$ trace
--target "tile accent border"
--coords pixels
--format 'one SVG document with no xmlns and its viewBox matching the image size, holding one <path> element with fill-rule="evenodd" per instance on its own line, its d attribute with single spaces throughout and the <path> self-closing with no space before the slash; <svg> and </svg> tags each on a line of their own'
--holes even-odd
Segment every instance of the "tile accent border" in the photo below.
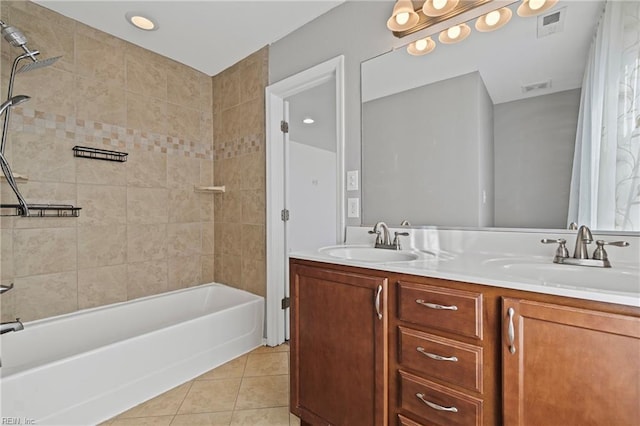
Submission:
<svg viewBox="0 0 640 426">
<path fill-rule="evenodd" d="M 264 134 L 252 134 L 246 136 L 240 137 L 234 140 L 220 143 L 215 143 L 214 156 L 214 160 L 219 160 L 239 157 L 240 156 L 256 152 L 260 152 L 264 150 L 265 140 Z"/>
<path fill-rule="evenodd" d="M 102 144 L 106 149 L 119 150 L 125 149 L 129 151 L 133 149 L 151 151 L 190 158 L 214 160 L 214 153 L 212 148 L 213 142 L 206 143 L 127 128 L 121 126 L 59 115 L 20 107 L 16 107 L 12 111 L 10 127 L 12 131 L 22 132 L 41 135 L 52 135 L 57 138 L 70 140 L 77 144 Z"/>
</svg>

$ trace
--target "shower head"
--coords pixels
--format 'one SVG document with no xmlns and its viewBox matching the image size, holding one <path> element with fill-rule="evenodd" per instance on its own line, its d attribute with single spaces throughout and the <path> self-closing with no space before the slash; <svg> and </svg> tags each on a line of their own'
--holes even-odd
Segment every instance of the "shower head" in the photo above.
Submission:
<svg viewBox="0 0 640 426">
<path fill-rule="evenodd" d="M 0 115 L 5 112 L 8 108 L 22 103 L 25 102 L 30 99 L 30 97 L 25 95 L 17 95 L 9 99 L 0 105 Z"/>
<path fill-rule="evenodd" d="M 17 73 L 27 72 L 36 69 L 42 68 L 51 65 L 61 58 L 61 55 L 56 57 L 49 58 L 42 60 L 38 60 L 32 57 L 33 62 L 25 64 L 19 69 L 18 69 Z M 36 51 L 32 53 L 38 54 L 40 52 Z"/>
</svg>

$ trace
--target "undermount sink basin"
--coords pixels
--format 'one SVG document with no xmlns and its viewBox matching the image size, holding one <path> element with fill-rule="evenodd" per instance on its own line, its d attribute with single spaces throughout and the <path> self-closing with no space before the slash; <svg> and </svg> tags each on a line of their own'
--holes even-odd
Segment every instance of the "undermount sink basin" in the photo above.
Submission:
<svg viewBox="0 0 640 426">
<path fill-rule="evenodd" d="M 369 246 L 332 246 L 319 249 L 319 252 L 331 257 L 340 259 L 375 263 L 412 261 L 420 258 L 419 254 L 410 251 L 394 250 L 374 248 Z"/>
<path fill-rule="evenodd" d="M 640 276 L 639 271 L 631 268 L 613 266 L 612 268 L 587 267 L 552 263 L 550 259 L 548 263 L 533 262 L 529 263 L 504 261 L 501 266 L 506 274 L 515 277 L 540 281 L 545 285 L 580 289 L 578 288 L 594 289 L 605 291 L 640 294 Z"/>
</svg>

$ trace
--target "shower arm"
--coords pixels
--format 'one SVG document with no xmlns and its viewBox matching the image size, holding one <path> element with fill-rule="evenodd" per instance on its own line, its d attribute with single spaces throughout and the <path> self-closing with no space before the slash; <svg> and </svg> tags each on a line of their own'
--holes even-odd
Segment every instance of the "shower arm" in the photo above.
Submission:
<svg viewBox="0 0 640 426">
<path fill-rule="evenodd" d="M 16 57 L 13 63 L 11 71 L 10 76 L 8 87 L 8 92 L 7 99 L 11 99 L 13 95 L 13 88 L 15 77 L 16 72 L 18 64 L 21 60 L 28 58 L 32 59 L 35 55 L 37 55 L 41 52 L 37 51 L 30 51 L 30 53 L 34 55 L 33 57 L 28 53 L 25 53 Z M 10 116 L 10 112 L 11 108 L 6 108 L 4 120 L 2 130 L 2 134 L 0 142 L 0 154 L 4 154 L 9 124 Z"/>
<path fill-rule="evenodd" d="M 26 201 L 19 190 L 10 167 L 4 155 L 5 148 L 10 118 L 10 112 L 12 108 L 8 107 L 3 114 L 5 114 L 2 129 L 2 133 L 0 141 L 0 167 L 8 183 L 15 195 L 22 210 L 22 216 L 30 216 L 29 208 Z M 17 67 L 20 61 L 27 58 L 33 59 L 40 51 L 32 51 L 31 54 L 25 53 L 15 58 L 12 67 L 8 87 L 8 99 L 11 99 L 13 95 L 13 88 Z"/>
</svg>

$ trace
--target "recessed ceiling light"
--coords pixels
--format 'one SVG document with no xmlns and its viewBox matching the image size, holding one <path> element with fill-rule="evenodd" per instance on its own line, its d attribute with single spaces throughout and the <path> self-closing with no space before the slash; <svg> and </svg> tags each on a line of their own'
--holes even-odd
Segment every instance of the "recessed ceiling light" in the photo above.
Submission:
<svg viewBox="0 0 640 426">
<path fill-rule="evenodd" d="M 312 124 L 316 121 L 310 117 L 307 117 L 302 120 L 304 124 Z"/>
<path fill-rule="evenodd" d="M 144 16 L 144 14 L 136 12 L 129 12 L 125 14 L 125 16 L 128 22 L 135 26 L 137 28 L 147 31 L 153 31 L 158 29 L 159 27 L 157 23 L 147 16 Z"/>
</svg>

